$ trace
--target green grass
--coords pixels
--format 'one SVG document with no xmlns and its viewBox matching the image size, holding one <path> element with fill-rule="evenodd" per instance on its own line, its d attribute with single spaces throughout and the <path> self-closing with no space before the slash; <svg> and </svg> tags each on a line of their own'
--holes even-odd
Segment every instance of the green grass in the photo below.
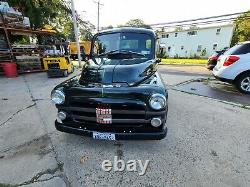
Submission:
<svg viewBox="0 0 250 187">
<path fill-rule="evenodd" d="M 190 64 L 199 65 L 203 65 L 207 64 L 207 59 L 161 59 L 162 64 Z"/>
</svg>

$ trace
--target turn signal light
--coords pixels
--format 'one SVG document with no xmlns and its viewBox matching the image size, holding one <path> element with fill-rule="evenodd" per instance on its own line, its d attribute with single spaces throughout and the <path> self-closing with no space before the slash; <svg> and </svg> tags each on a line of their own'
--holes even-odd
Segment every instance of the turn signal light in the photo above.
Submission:
<svg viewBox="0 0 250 187">
<path fill-rule="evenodd" d="M 227 57 L 223 65 L 224 66 L 230 66 L 231 65 L 240 59 L 238 56 L 231 56 Z"/>
</svg>

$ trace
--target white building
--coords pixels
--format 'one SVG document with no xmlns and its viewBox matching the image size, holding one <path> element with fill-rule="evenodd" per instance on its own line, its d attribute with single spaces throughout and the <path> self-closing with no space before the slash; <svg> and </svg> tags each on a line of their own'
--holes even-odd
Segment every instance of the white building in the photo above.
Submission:
<svg viewBox="0 0 250 187">
<path fill-rule="evenodd" d="M 195 57 L 193 56 L 207 57 L 213 54 L 217 50 L 221 50 L 226 47 L 230 47 L 232 37 L 234 28 L 233 24 L 228 24 L 226 25 L 214 26 L 199 28 L 195 28 L 187 30 L 179 31 L 162 32 L 160 37 L 159 44 L 160 51 L 167 56 L 172 57 Z"/>
</svg>

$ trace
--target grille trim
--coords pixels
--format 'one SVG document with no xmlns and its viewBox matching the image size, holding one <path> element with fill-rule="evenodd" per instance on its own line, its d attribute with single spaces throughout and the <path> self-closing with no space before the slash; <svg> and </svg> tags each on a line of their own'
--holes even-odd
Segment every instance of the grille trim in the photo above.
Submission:
<svg viewBox="0 0 250 187">
<path fill-rule="evenodd" d="M 96 108 L 92 108 L 80 107 L 57 107 L 61 110 L 72 111 L 82 112 L 86 112 L 95 113 L 96 112 Z M 115 114 L 129 114 L 140 115 L 144 115 L 145 113 L 145 111 L 139 110 L 122 110 L 112 109 L 112 115 Z"/>
<path fill-rule="evenodd" d="M 112 111 L 112 123 L 114 127 L 118 127 L 124 125 L 131 127 L 142 125 L 150 123 L 149 119 L 146 118 L 146 103 L 139 100 L 124 99 L 112 98 L 84 98 L 80 96 L 71 98 L 66 105 L 58 106 L 58 111 L 63 110 L 68 113 L 69 118 L 76 122 L 85 123 L 90 123 L 93 125 L 98 125 L 96 113 L 96 109 L 102 105 L 111 109 Z"/>
<path fill-rule="evenodd" d="M 138 123 L 143 124 L 151 122 L 149 121 L 151 120 L 141 119 L 112 119 L 112 124 L 127 123 L 133 124 L 134 123 Z M 96 122 L 96 117 L 78 116 L 80 115 L 71 115 L 72 118 L 76 120 L 84 120 L 94 122 Z"/>
</svg>

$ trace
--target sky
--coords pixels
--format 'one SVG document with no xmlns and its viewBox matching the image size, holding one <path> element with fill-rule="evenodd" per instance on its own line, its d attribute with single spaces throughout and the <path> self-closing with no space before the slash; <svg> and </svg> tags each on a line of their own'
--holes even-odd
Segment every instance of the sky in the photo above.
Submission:
<svg viewBox="0 0 250 187">
<path fill-rule="evenodd" d="M 124 24 L 131 19 L 142 19 L 146 24 L 163 23 L 161 22 L 177 21 L 196 18 L 207 17 L 216 15 L 220 15 L 241 12 L 245 11 L 250 10 L 250 0 L 99 0 L 103 5 L 100 9 L 100 27 L 103 27 L 111 25 L 116 26 L 120 24 Z M 97 4 L 92 0 L 74 0 L 76 9 L 78 13 L 95 25 L 97 25 Z"/>
</svg>

